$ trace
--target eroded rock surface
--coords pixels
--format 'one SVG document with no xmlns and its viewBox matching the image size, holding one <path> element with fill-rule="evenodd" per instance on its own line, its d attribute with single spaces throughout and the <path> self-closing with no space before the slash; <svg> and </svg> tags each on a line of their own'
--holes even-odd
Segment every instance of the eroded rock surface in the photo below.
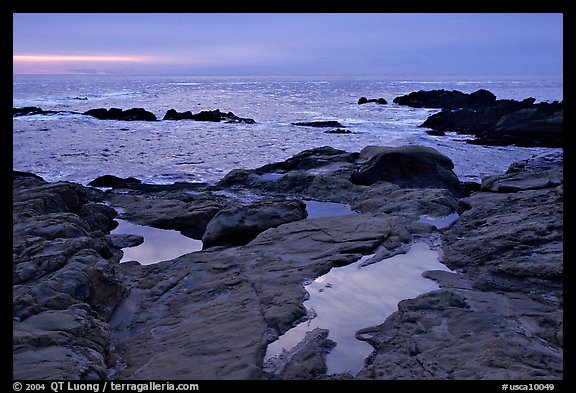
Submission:
<svg viewBox="0 0 576 393">
<path fill-rule="evenodd" d="M 357 337 L 371 343 L 375 349 L 357 378 L 366 379 L 501 379 L 508 380 L 563 379 L 563 195 L 562 166 L 554 169 L 536 172 L 521 170 L 512 175 L 493 176 L 483 182 L 483 189 L 460 201 L 462 212 L 457 221 L 442 232 L 442 261 L 457 273 L 438 271 L 427 272 L 426 276 L 437 281 L 442 289 L 400 302 L 399 309 L 381 325 L 359 331 Z"/>
</svg>

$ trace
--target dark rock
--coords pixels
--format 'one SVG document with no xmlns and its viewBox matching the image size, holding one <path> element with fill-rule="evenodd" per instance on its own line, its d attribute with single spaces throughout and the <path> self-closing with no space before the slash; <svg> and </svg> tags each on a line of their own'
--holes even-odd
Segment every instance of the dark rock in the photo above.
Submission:
<svg viewBox="0 0 576 393">
<path fill-rule="evenodd" d="M 104 175 L 95 179 L 89 183 L 90 186 L 97 187 L 103 187 L 120 188 L 129 187 L 133 185 L 140 184 L 141 182 L 140 180 L 132 177 L 125 178 L 121 178 L 113 175 Z"/>
<path fill-rule="evenodd" d="M 492 104 L 496 101 L 496 96 L 487 90 L 481 89 L 470 94 L 465 93 L 455 90 L 449 91 L 443 90 L 436 90 L 412 92 L 407 95 L 401 96 L 394 98 L 393 102 L 402 105 L 419 108 L 431 108 L 454 109 L 466 107 L 480 107 Z"/>
<path fill-rule="evenodd" d="M 38 180 L 44 181 L 45 180 L 41 177 L 33 173 L 20 171 L 13 170 L 13 179 L 15 179 L 21 177 L 32 178 Z"/>
<path fill-rule="evenodd" d="M 527 171 L 535 172 L 538 171 L 543 171 L 555 168 L 563 165 L 563 152 L 557 153 L 544 153 L 539 155 L 535 155 L 530 158 L 526 160 L 518 161 L 512 163 L 507 170 L 505 174 L 512 174 Z"/>
<path fill-rule="evenodd" d="M 433 129 L 433 131 L 427 131 L 428 135 L 431 132 L 456 131 L 460 133 L 469 133 L 478 130 L 479 124 L 478 114 L 476 110 L 469 108 L 462 108 L 464 109 L 444 110 L 428 117 L 425 122 L 418 127 L 425 127 Z"/>
<path fill-rule="evenodd" d="M 186 120 L 204 121 L 217 122 L 224 121 L 230 123 L 242 123 L 253 124 L 256 122 L 252 119 L 248 118 L 242 118 L 237 116 L 231 112 L 225 113 L 222 112 L 218 109 L 211 111 L 202 111 L 193 115 L 191 111 L 182 112 L 178 112 L 174 109 L 169 109 L 166 113 L 163 120 Z"/>
<path fill-rule="evenodd" d="M 444 136 L 446 135 L 444 131 L 436 130 L 429 130 L 425 132 L 429 135 L 436 136 Z"/>
<path fill-rule="evenodd" d="M 107 323 L 115 308 L 128 292 L 116 273 L 121 251 L 104 237 L 115 213 L 112 208 L 87 200 L 91 194 L 85 187 L 71 183 L 48 183 L 26 176 L 17 176 L 13 182 L 13 362 L 15 379 L 82 379 L 89 374 L 102 380 L 108 377 L 108 359 L 110 352 L 110 331 Z"/>
<path fill-rule="evenodd" d="M 313 121 L 311 122 L 296 122 L 291 124 L 294 125 L 299 126 L 318 127 L 336 127 L 340 128 L 341 127 L 345 127 L 337 121 Z"/>
<path fill-rule="evenodd" d="M 499 146 L 512 144 L 522 147 L 563 147 L 563 113 L 562 104 L 557 104 L 539 103 L 530 108 L 518 110 L 501 117 L 493 126 L 479 131 L 475 133 L 477 139 L 466 142 L 476 144 Z"/>
<path fill-rule="evenodd" d="M 274 228 L 282 224 L 303 219 L 307 217 L 306 206 L 302 201 L 296 200 L 288 200 L 276 201 L 272 200 L 235 208 L 221 210 L 208 224 L 202 240 L 204 249 L 215 246 L 233 246 L 247 244 L 263 231 L 270 228 Z"/>
<path fill-rule="evenodd" d="M 358 100 L 358 104 L 360 105 L 368 103 L 375 103 L 384 105 L 389 103 L 383 98 L 371 99 L 367 99 L 366 97 L 362 97 Z"/>
<path fill-rule="evenodd" d="M 328 338 L 329 331 L 325 329 L 315 328 L 314 330 L 307 332 L 305 338 L 293 348 L 280 354 L 278 357 L 269 359 L 264 366 L 265 375 L 267 379 L 278 380 L 312 380 L 326 373 L 327 369 L 326 362 L 326 356 L 337 344 Z"/>
<path fill-rule="evenodd" d="M 331 134 L 352 134 L 352 131 L 346 129 L 338 128 L 333 130 L 324 131 L 324 133 Z"/>
<path fill-rule="evenodd" d="M 559 102 L 534 104 L 535 98 L 528 98 L 521 101 L 511 100 L 495 100 L 493 94 L 484 90 L 480 90 L 469 95 L 457 91 L 449 92 L 441 90 L 422 91 L 397 98 L 399 103 L 404 103 L 411 106 L 426 107 L 441 107 L 442 111 L 428 117 L 420 127 L 426 127 L 438 131 L 455 131 L 459 133 L 476 135 L 476 139 L 466 141 L 466 143 L 499 146 L 512 144 L 525 147 L 561 147 L 563 143 L 563 103 Z"/>
<path fill-rule="evenodd" d="M 77 114 L 77 112 L 67 111 L 62 111 L 42 110 L 41 108 L 37 107 L 23 107 L 21 108 L 13 108 L 13 117 L 25 116 L 36 115 L 48 115 L 62 113 L 66 113 Z"/>
<path fill-rule="evenodd" d="M 156 117 L 153 113 L 149 112 L 142 108 L 133 108 L 124 110 L 117 108 L 112 108 L 108 109 L 104 108 L 99 108 L 95 109 L 90 109 L 82 114 L 92 116 L 101 120 L 111 120 L 134 121 L 157 121 Z"/>
<path fill-rule="evenodd" d="M 396 184 L 406 188 L 443 188 L 447 189 L 456 195 L 461 195 L 462 191 L 459 180 L 452 170 L 454 166 L 450 159 L 431 147 L 417 146 L 387 147 L 369 146 L 361 151 L 360 158 L 364 163 L 351 177 L 351 183 L 362 185 L 371 185 L 379 181 L 384 181 Z"/>
</svg>

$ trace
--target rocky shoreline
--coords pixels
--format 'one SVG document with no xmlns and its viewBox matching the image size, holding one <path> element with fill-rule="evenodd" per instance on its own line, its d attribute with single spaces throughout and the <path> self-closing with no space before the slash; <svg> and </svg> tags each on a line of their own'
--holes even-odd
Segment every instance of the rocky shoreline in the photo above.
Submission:
<svg viewBox="0 0 576 393">
<path fill-rule="evenodd" d="M 461 183 L 452 171 L 452 161 L 432 148 L 419 146 L 389 147 L 370 146 L 357 153 L 325 147 L 304 151 L 287 160 L 250 170 L 240 169 L 230 172 L 217 185 L 184 183 L 163 186 L 143 184 L 135 179 L 111 179 L 106 190 L 66 182 L 48 183 L 32 174 L 13 172 L 13 362 L 15 379 L 492 379 L 563 379 L 563 160 L 544 157 L 513 165 L 507 174 L 495 174 L 474 187 Z M 456 272 L 431 271 L 425 274 L 438 283 L 441 289 L 399 303 L 398 310 L 379 325 L 360 330 L 356 336 L 375 347 L 359 374 L 325 375 L 324 355 L 333 347 L 324 330 L 314 331 L 292 354 L 265 366 L 266 346 L 306 316 L 304 282 L 359 259 L 363 255 L 376 254 L 371 263 L 384 263 L 387 257 L 406 252 L 415 238 L 441 239 L 442 262 Z M 151 265 L 130 262 L 119 264 L 123 247 L 138 244 L 142 238 L 110 234 L 117 217 L 143 225 L 176 230 L 204 242 L 203 250 Z M 305 200 L 346 203 L 358 214 L 334 217 L 306 218 Z M 451 226 L 441 229 L 418 221 L 422 215 L 441 217 L 458 211 L 460 216 Z"/>
</svg>

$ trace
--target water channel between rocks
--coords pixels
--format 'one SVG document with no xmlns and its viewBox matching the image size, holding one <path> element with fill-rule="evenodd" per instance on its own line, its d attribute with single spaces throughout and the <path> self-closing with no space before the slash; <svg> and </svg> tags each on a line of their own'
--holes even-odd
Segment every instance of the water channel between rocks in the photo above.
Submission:
<svg viewBox="0 0 576 393">
<path fill-rule="evenodd" d="M 115 220 L 120 224 L 110 233 L 115 234 L 134 234 L 144 236 L 144 242 L 137 246 L 122 249 L 124 256 L 120 262 L 137 261 L 142 264 L 146 265 L 172 259 L 191 252 L 202 250 L 202 241 L 187 237 L 175 230 L 158 229 L 153 227 L 134 224 L 127 221 L 116 218 Z"/>
</svg>

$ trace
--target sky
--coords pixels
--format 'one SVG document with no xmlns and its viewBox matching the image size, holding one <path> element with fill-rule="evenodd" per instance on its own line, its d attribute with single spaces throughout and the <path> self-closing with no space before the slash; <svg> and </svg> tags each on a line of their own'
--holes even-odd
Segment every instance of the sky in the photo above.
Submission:
<svg viewBox="0 0 576 393">
<path fill-rule="evenodd" d="M 275 13 L 229 14 L 183 13 L 179 14 L 95 13 L 15 13 L 13 17 L 13 73 L 18 74 L 120 74 L 275 75 L 287 74 L 456 75 L 476 74 L 495 75 L 559 75 L 563 73 L 563 15 L 559 13 L 408 13 L 402 14 L 380 13 L 373 14 L 349 13 Z"/>
</svg>

